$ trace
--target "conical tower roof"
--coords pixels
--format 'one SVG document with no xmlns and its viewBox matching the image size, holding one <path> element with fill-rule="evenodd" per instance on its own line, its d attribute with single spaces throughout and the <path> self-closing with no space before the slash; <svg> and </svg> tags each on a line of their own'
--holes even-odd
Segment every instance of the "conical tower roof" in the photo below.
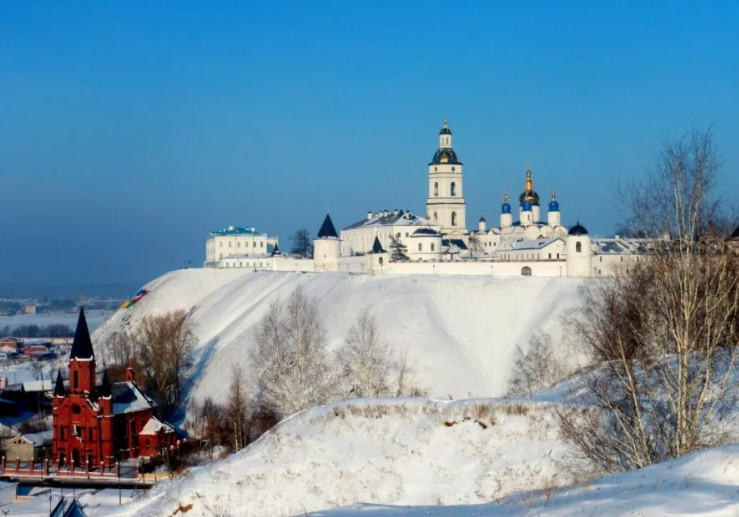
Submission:
<svg viewBox="0 0 739 517">
<path fill-rule="evenodd" d="M 104 370 L 103 373 L 102 383 L 100 387 L 99 392 L 101 397 L 111 397 L 111 385 L 107 374 L 107 370 Z"/>
<path fill-rule="evenodd" d="M 327 214 L 319 231 L 317 237 L 320 238 L 338 238 L 338 235 L 329 214 Z"/>
<path fill-rule="evenodd" d="M 77 325 L 70 355 L 70 359 L 87 360 L 94 360 L 94 353 L 83 307 L 80 307 L 80 311 Z"/>
<path fill-rule="evenodd" d="M 55 386 L 53 394 L 56 397 L 64 397 L 65 395 L 64 383 L 63 382 L 60 370 L 58 370 Z"/>
<path fill-rule="evenodd" d="M 383 249 L 378 237 L 376 235 L 374 242 L 373 241 L 372 253 L 375 254 L 381 253 L 385 253 L 385 250 Z"/>
</svg>

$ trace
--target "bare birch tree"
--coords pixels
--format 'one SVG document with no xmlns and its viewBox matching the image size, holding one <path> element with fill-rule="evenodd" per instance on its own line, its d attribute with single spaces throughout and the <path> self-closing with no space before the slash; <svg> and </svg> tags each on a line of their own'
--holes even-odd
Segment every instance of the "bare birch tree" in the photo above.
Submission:
<svg viewBox="0 0 739 517">
<path fill-rule="evenodd" d="M 236 365 L 232 367 L 231 376 L 231 381 L 229 387 L 229 395 L 225 409 L 225 415 L 228 432 L 231 440 L 233 451 L 237 451 L 245 447 L 248 443 L 248 427 L 249 413 L 248 400 L 245 389 L 245 375 L 243 370 L 240 366 Z"/>
<path fill-rule="evenodd" d="M 345 391 L 348 396 L 359 397 L 375 397 L 386 396 L 391 393 L 390 384 L 390 376 L 393 364 L 393 356 L 387 343 L 380 334 L 379 328 L 375 319 L 370 313 L 368 309 L 363 309 L 348 332 L 345 345 L 337 352 L 337 358 L 342 375 Z"/>
<path fill-rule="evenodd" d="M 555 355 L 551 337 L 548 333 L 534 332 L 529 341 L 529 347 L 526 353 L 519 345 L 515 349 L 512 373 L 509 383 L 509 396 L 530 396 L 535 392 L 550 387 L 562 379 L 567 373 L 561 361 Z"/>
<path fill-rule="evenodd" d="M 720 430 L 737 398 L 732 376 L 737 357 L 737 326 L 739 315 L 739 268 L 725 241 L 709 231 L 722 208 L 714 193 L 719 165 L 711 132 L 694 131 L 678 141 L 665 144 L 653 172 L 642 182 L 634 185 L 625 196 L 631 207 L 634 233 L 651 236 L 649 257 L 619 274 L 611 281 L 591 283 L 584 290 L 583 311 L 570 322 L 571 328 L 598 366 L 587 378 L 587 387 L 596 409 L 587 413 L 559 412 L 563 433 L 598 470 L 609 472 L 638 468 L 718 443 L 722 437 Z"/>
<path fill-rule="evenodd" d="M 392 373 L 394 377 L 392 382 L 393 394 L 397 397 L 416 397 L 425 396 L 428 391 L 416 384 L 415 371 L 413 365 L 409 362 L 407 349 L 403 348 L 398 353 L 392 364 Z"/>
<path fill-rule="evenodd" d="M 326 402 L 330 399 L 335 385 L 335 377 L 330 364 L 327 349 L 326 332 L 319 315 L 316 301 L 306 296 L 302 289 L 298 288 L 292 294 L 285 304 L 277 300 L 271 304 L 257 331 L 255 349 L 252 355 L 252 363 L 257 380 L 262 402 L 283 417 L 312 406 Z"/>
</svg>

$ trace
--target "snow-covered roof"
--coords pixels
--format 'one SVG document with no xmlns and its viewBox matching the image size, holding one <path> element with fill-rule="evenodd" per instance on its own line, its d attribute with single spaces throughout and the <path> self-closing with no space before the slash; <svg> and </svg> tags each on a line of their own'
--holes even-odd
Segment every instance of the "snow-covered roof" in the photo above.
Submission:
<svg viewBox="0 0 739 517">
<path fill-rule="evenodd" d="M 462 239 L 442 239 L 442 253 L 457 253 L 461 251 L 467 251 L 468 247 L 467 246 Z"/>
<path fill-rule="evenodd" d="M 644 254 L 648 252 L 652 240 L 642 239 L 611 238 L 613 239 L 593 239 L 590 246 L 595 254 L 606 254 L 625 255 Z"/>
<path fill-rule="evenodd" d="M 51 347 L 52 345 L 51 341 L 47 339 L 31 339 L 23 341 L 24 347 L 33 346 L 42 346 Z"/>
<path fill-rule="evenodd" d="M 111 384 L 111 392 L 113 403 L 113 415 L 121 414 L 145 410 L 155 407 L 157 404 L 142 392 L 135 383 L 129 381 Z"/>
<path fill-rule="evenodd" d="M 268 254 L 232 254 L 225 256 L 220 260 L 235 259 L 267 259 L 272 258 L 272 254 Z"/>
<path fill-rule="evenodd" d="M 434 229 L 429 227 L 419 228 L 418 230 L 414 231 L 411 237 L 421 237 L 436 236 L 440 236 L 440 233 Z"/>
<path fill-rule="evenodd" d="M 515 239 L 507 239 L 501 242 L 501 246 L 506 249 L 515 250 L 537 250 L 542 249 L 552 244 L 557 241 L 562 241 L 562 239 L 555 238 L 537 239 L 529 239 L 525 237 L 519 237 Z"/>
<path fill-rule="evenodd" d="M 139 434 L 142 435 L 153 435 L 158 434 L 161 430 L 165 433 L 170 433 L 175 432 L 174 428 L 170 425 L 157 419 L 156 417 L 152 416 L 143 428 Z"/>
<path fill-rule="evenodd" d="M 259 233 L 254 227 L 246 228 L 234 226 L 230 226 L 226 228 L 221 230 L 213 230 L 209 232 L 209 237 L 222 236 L 237 236 L 235 235 L 254 236 L 267 237 L 267 234 L 263 233 Z"/>
<path fill-rule="evenodd" d="M 44 431 L 33 433 L 23 434 L 22 437 L 27 440 L 31 442 L 35 446 L 41 447 L 49 445 L 53 442 L 53 430 Z"/>
<path fill-rule="evenodd" d="M 407 210 L 395 210 L 391 211 L 383 211 L 371 213 L 365 218 L 353 224 L 343 228 L 343 231 L 366 227 L 399 226 L 430 226 L 431 222 L 428 219 L 418 216 Z"/>
<path fill-rule="evenodd" d="M 51 380 L 45 379 L 41 380 L 27 381 L 22 383 L 23 388 L 25 392 L 30 393 L 53 391 L 54 385 Z"/>
</svg>

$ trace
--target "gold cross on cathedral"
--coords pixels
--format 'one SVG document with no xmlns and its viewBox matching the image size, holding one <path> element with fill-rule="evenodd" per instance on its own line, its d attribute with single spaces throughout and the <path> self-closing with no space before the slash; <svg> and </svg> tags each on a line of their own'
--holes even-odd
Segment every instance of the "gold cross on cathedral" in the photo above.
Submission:
<svg viewBox="0 0 739 517">
<path fill-rule="evenodd" d="M 86 299 L 85 295 L 84 294 L 80 294 L 79 299 L 79 303 L 80 307 L 84 307 L 84 306 Z"/>
</svg>

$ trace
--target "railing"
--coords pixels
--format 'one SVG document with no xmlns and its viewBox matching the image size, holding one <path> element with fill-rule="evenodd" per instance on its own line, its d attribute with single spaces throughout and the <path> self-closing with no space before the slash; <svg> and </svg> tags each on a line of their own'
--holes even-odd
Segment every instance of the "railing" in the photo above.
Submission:
<svg viewBox="0 0 739 517">
<path fill-rule="evenodd" d="M 60 465 L 58 461 L 54 462 L 50 460 L 43 460 L 37 464 L 35 460 L 28 462 L 23 462 L 18 458 L 8 466 L 4 455 L 0 460 L 0 475 L 11 475 L 21 477 L 37 477 L 41 478 L 54 477 L 64 477 L 94 479 L 97 478 L 120 478 L 120 465 L 117 461 L 114 466 L 108 467 L 109 471 L 106 473 L 106 467 L 101 463 L 99 467 L 91 468 L 90 464 L 86 464 L 84 468 L 76 468 L 73 461 L 68 465 Z"/>
</svg>

